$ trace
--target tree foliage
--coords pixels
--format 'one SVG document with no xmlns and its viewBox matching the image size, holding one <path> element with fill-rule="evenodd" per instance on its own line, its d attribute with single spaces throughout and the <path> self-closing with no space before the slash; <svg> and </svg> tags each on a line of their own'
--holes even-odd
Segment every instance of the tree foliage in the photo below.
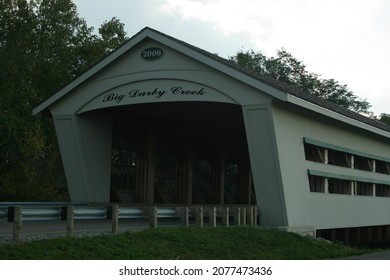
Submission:
<svg viewBox="0 0 390 280">
<path fill-rule="evenodd" d="M 382 113 L 381 113 L 378 120 L 389 125 L 390 125 L 390 114 Z"/>
<path fill-rule="evenodd" d="M 230 59 L 239 65 L 262 75 L 266 75 L 278 80 L 297 87 L 302 90 L 310 93 L 346 108 L 359 113 L 369 114 L 370 103 L 354 95 L 352 91 L 347 88 L 347 85 L 343 85 L 332 79 L 321 79 L 320 75 L 307 71 L 305 64 L 297 59 L 290 53 L 283 49 L 277 51 L 277 57 L 267 57 L 260 52 L 248 51 L 240 51 Z"/>
<path fill-rule="evenodd" d="M 52 122 L 49 118 L 32 117 L 31 112 L 33 107 L 43 100 L 47 98 L 62 86 L 72 80 L 102 57 L 122 43 L 127 39 L 123 24 L 115 18 L 103 23 L 99 30 L 99 35 L 93 34 L 93 28 L 87 26 L 86 22 L 78 14 L 76 5 L 70 0 L 0 0 L 0 152 L 0 201 L 8 201 L 25 200 L 29 201 L 62 200 L 67 199 L 67 191 L 56 138 Z"/>
</svg>

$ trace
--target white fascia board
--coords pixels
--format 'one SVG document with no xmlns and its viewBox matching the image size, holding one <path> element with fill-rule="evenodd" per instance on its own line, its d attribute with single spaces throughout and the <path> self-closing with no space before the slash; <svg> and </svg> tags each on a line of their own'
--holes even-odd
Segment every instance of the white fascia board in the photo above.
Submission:
<svg viewBox="0 0 390 280">
<path fill-rule="evenodd" d="M 390 133 L 370 125 L 349 117 L 345 116 L 341 114 L 320 106 L 309 102 L 292 95 L 287 94 L 287 101 L 291 103 L 310 110 L 328 117 L 345 123 L 362 129 L 379 135 L 390 139 Z"/>
</svg>

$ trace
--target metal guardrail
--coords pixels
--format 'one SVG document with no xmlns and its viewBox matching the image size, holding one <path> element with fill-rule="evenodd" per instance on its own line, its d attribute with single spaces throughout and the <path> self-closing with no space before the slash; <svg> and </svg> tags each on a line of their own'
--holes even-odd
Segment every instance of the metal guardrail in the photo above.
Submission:
<svg viewBox="0 0 390 280">
<path fill-rule="evenodd" d="M 110 205 L 102 206 L 92 206 L 85 203 L 50 202 L 0 202 L 0 223 L 8 220 L 9 212 L 11 208 L 18 206 L 22 207 L 22 216 L 23 220 L 35 220 L 39 221 L 52 220 L 59 220 L 63 219 L 64 209 L 69 206 L 74 206 L 74 220 L 93 219 L 107 219 L 109 215 L 107 208 Z M 141 219 L 147 217 L 147 207 L 124 207 L 120 206 L 118 210 L 118 219 Z M 157 218 L 173 218 L 177 217 L 177 208 L 172 206 L 159 206 L 157 209 Z M 220 206 L 217 210 L 218 217 L 222 215 Z M 190 209 L 190 216 L 195 216 L 194 209 Z"/>
<path fill-rule="evenodd" d="M 97 206 L 54 203 L 21 203 L 0 203 L 0 214 L 3 220 L 13 223 L 13 240 L 17 242 L 21 241 L 23 221 L 33 220 L 37 221 L 50 220 L 66 220 L 66 237 L 72 237 L 74 229 L 74 220 L 91 219 L 101 220 L 108 219 L 112 219 L 112 233 L 116 234 L 118 230 L 120 218 L 134 218 L 147 219 L 150 228 L 157 228 L 159 218 L 179 218 L 183 226 L 188 227 L 190 218 L 195 216 L 196 227 L 202 228 L 204 217 L 207 217 L 209 225 L 213 227 L 217 227 L 217 217 L 222 218 L 222 226 L 228 226 L 232 217 L 234 225 L 256 225 L 258 215 L 256 206 L 246 205 L 232 207 L 232 211 L 230 213 L 230 206 L 225 205 L 220 207 L 212 206 L 194 206 L 190 207 L 186 206 L 177 207 L 167 206 L 163 207 L 151 206 L 138 208 L 128 207 L 120 207 L 117 205 L 103 205 Z"/>
<path fill-rule="evenodd" d="M 107 211 L 107 207 L 103 207 L 89 206 L 86 204 L 60 203 L 7 203 L 0 203 L 0 221 L 7 221 L 10 207 L 21 206 L 23 209 L 22 214 L 23 220 L 35 220 L 39 221 L 50 220 L 62 220 L 63 207 L 74 206 L 74 220 L 91 219 L 106 219 L 108 215 Z M 145 208 L 140 208 L 120 207 L 118 215 L 118 218 L 135 219 L 145 218 Z M 158 208 L 158 218 L 171 218 L 176 217 L 176 208 Z"/>
</svg>

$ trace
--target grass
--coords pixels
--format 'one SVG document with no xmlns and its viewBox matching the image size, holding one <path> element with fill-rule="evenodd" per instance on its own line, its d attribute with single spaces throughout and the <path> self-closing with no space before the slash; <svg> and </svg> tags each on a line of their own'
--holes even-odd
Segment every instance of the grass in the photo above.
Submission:
<svg viewBox="0 0 390 280">
<path fill-rule="evenodd" d="M 347 247 L 340 244 L 326 242 L 306 237 L 302 237 L 292 233 L 269 229 L 261 230 L 252 227 L 198 228 L 168 228 L 150 229 L 137 232 L 130 232 L 114 236 L 103 236 L 76 238 L 62 238 L 29 242 L 18 244 L 7 244 L 0 245 L 0 258 L 4 259 L 65 260 L 110 260 L 115 259 L 130 260 L 134 259 L 141 260 L 174 259 L 197 260 L 225 260 L 229 259 L 246 260 L 255 259 L 282 260 L 331 259 L 361 254 L 367 252 L 362 249 Z"/>
</svg>

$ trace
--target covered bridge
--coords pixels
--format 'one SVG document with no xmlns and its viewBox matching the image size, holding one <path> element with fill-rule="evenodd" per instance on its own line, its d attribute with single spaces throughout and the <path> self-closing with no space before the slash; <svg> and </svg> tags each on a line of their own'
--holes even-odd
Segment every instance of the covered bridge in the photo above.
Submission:
<svg viewBox="0 0 390 280">
<path fill-rule="evenodd" d="M 160 204 L 180 205 L 207 204 L 254 204 L 258 207 L 261 225 L 295 227 L 310 226 L 324 233 L 328 230 L 379 227 L 382 233 L 389 235 L 390 213 L 390 127 L 355 113 L 269 78 L 255 75 L 222 58 L 149 28 L 145 28 L 112 53 L 35 108 L 33 114 L 50 113 L 54 121 L 71 198 L 75 202 L 114 202 L 143 205 Z"/>
</svg>

